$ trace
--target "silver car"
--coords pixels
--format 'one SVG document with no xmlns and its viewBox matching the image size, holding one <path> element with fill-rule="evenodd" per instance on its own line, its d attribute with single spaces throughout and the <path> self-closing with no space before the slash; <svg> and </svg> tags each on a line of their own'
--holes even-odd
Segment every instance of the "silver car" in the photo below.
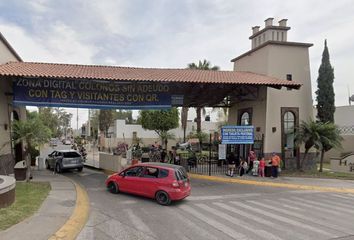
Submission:
<svg viewBox="0 0 354 240">
<path fill-rule="evenodd" d="M 77 151 L 71 150 L 56 150 L 58 151 L 54 151 L 50 154 L 48 156 L 45 161 L 46 167 L 48 169 L 55 169 L 55 171 L 59 173 L 63 171 L 61 170 L 68 169 L 76 169 L 80 172 L 82 171 L 84 164 L 83 166 L 83 161 L 84 161 L 82 157 Z"/>
</svg>

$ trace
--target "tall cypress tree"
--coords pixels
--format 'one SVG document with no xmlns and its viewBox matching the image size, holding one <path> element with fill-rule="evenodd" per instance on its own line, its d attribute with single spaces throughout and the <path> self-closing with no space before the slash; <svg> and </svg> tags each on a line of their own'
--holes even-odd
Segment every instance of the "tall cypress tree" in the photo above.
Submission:
<svg viewBox="0 0 354 240">
<path fill-rule="evenodd" d="M 319 73 L 317 81 L 318 90 L 316 92 L 317 98 L 316 96 L 317 104 L 317 116 L 318 120 L 324 123 L 327 122 L 334 122 L 334 117 L 335 107 L 334 103 L 335 99 L 334 98 L 335 96 L 333 87 L 334 75 L 334 70 L 330 63 L 330 59 L 328 50 L 327 45 L 326 39 L 324 45 L 325 43 L 324 50 L 322 56 L 322 61 L 319 69 Z"/>
</svg>

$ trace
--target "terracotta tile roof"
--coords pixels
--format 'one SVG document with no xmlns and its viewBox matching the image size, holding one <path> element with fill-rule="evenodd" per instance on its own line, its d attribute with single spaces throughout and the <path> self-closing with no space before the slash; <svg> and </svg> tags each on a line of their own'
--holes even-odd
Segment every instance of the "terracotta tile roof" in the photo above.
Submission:
<svg viewBox="0 0 354 240">
<path fill-rule="evenodd" d="M 88 79 L 111 80 L 142 81 L 156 81 L 194 83 L 213 83 L 236 84 L 265 85 L 277 87 L 284 86 L 292 88 L 298 88 L 302 85 L 293 81 L 282 80 L 264 75 L 249 72 L 231 71 L 209 71 L 201 70 L 179 69 L 138 68 L 128 67 L 107 66 L 87 65 L 64 64 L 48 63 L 22 62 L 10 62 L 5 64 L 0 65 L 0 76 L 29 77 L 73 79 Z"/>
</svg>

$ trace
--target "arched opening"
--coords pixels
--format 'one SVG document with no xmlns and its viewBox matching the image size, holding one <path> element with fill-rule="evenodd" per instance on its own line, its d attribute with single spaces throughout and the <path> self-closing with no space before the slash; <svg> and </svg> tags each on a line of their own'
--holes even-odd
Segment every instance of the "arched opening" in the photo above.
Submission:
<svg viewBox="0 0 354 240">
<path fill-rule="evenodd" d="M 13 146 L 14 150 L 15 160 L 16 163 L 23 160 L 23 158 L 22 143 L 18 143 Z M 18 113 L 15 111 L 13 111 L 12 114 L 11 119 L 12 121 L 16 120 L 20 120 L 19 117 Z"/>
<path fill-rule="evenodd" d="M 299 168 L 299 148 L 295 144 L 295 139 L 296 131 L 298 127 L 299 123 L 299 108 L 292 108 L 282 107 L 281 110 L 281 134 L 282 132 L 281 145 L 282 155 L 284 166 L 285 168 L 285 163 L 287 168 Z"/>
<path fill-rule="evenodd" d="M 296 156 L 296 151 L 294 151 L 295 147 L 294 141 L 295 139 L 295 114 L 290 111 L 286 111 L 283 117 L 284 130 L 283 135 L 284 133 L 284 149 L 287 156 L 288 157 L 292 157 Z"/>
<path fill-rule="evenodd" d="M 241 125 L 244 126 L 250 125 L 250 114 L 248 112 L 244 112 L 241 117 Z"/>
</svg>

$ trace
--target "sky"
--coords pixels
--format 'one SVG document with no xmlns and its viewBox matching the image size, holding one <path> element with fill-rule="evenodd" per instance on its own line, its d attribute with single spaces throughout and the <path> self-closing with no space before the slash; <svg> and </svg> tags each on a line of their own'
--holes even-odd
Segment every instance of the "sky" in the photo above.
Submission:
<svg viewBox="0 0 354 240">
<path fill-rule="evenodd" d="M 348 105 L 348 92 L 350 88 L 350 95 L 354 94 L 354 40 L 354 5 L 352 0 L 329 1 L 311 0 L 269 0 L 265 1 L 253 0 L 148 0 L 30 0 L 0 0 L 0 30 L 24 61 L 107 65 L 162 68 L 185 68 L 188 63 L 206 59 L 223 70 L 232 70 L 233 66 L 230 60 L 251 49 L 251 43 L 248 38 L 251 34 L 251 27 L 258 25 L 264 28 L 264 20 L 269 17 L 274 17 L 274 24 L 284 18 L 288 19 L 288 24 L 291 28 L 288 33 L 288 41 L 303 42 L 315 44 L 309 49 L 310 57 L 313 97 L 317 86 L 317 79 L 325 38 L 327 42 L 335 76 L 334 85 L 336 106 Z M 79 127 L 87 118 L 87 110 L 79 108 Z M 73 113 L 72 126 L 76 128 L 76 109 L 67 110 Z"/>
</svg>

